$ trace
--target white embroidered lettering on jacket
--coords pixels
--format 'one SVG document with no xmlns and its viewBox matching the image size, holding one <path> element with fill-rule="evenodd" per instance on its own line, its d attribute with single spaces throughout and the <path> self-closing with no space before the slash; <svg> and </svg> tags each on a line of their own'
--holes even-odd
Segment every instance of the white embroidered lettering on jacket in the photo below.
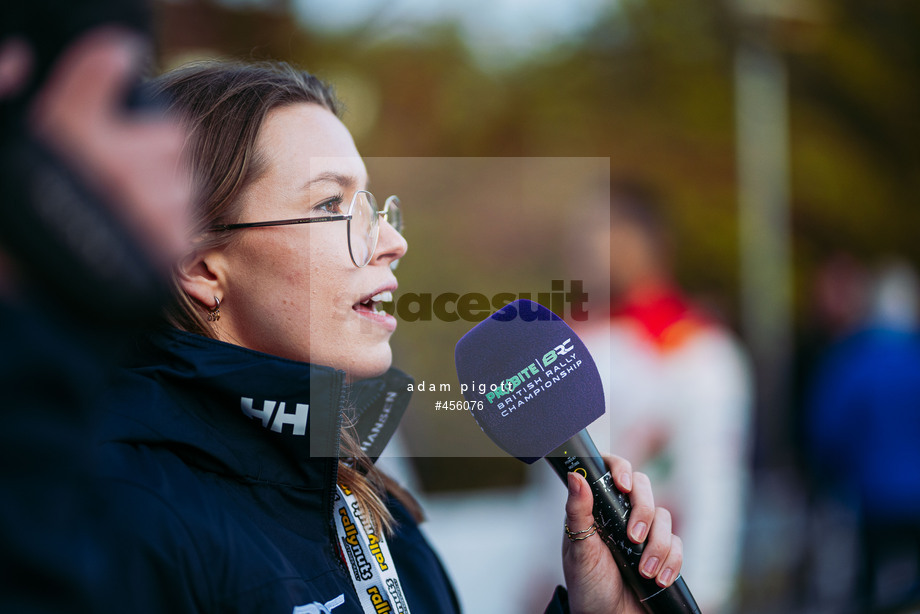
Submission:
<svg viewBox="0 0 920 614">
<path fill-rule="evenodd" d="M 261 407 L 257 407 L 252 398 L 241 397 L 241 409 L 246 416 L 260 420 L 263 427 L 269 428 L 273 431 L 281 433 L 285 424 L 291 425 L 294 435 L 304 435 L 306 431 L 309 409 L 309 404 L 296 403 L 293 412 L 288 412 L 285 402 L 267 400 L 261 401 Z"/>
</svg>

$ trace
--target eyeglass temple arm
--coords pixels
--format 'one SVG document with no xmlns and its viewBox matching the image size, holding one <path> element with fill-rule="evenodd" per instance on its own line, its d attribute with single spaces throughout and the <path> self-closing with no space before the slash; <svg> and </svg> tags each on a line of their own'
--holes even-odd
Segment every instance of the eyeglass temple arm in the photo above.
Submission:
<svg viewBox="0 0 920 614">
<path fill-rule="evenodd" d="M 215 225 L 210 228 L 211 231 L 226 231 L 247 228 L 252 228 L 301 224 L 342 220 L 349 220 L 353 217 L 347 214 L 343 216 L 328 216 L 313 218 L 301 218 L 284 220 L 246 223 Z"/>
</svg>

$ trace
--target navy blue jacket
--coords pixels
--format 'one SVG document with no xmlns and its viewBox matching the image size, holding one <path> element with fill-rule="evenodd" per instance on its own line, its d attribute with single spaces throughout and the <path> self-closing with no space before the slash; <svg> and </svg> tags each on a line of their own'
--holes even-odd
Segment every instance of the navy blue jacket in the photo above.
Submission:
<svg viewBox="0 0 920 614">
<path fill-rule="evenodd" d="M 104 387 L 108 355 L 117 344 L 102 340 L 103 332 L 55 312 L 42 310 L 48 303 L 16 304 L 0 299 L 0 390 L 4 391 L 0 407 L 0 498 L 0 613 L 43 614 L 58 612 L 85 614 L 99 612 L 94 596 L 106 592 L 106 526 L 97 515 L 92 440 L 97 411 L 92 401 Z"/>
<path fill-rule="evenodd" d="M 371 457 L 378 457 L 408 404 L 410 377 L 394 369 L 379 378 L 346 385 L 342 371 L 286 360 L 169 328 L 153 336 L 107 398 L 100 448 L 106 479 L 113 536 L 121 558 L 121 594 L 130 595 L 135 608 L 146 611 L 291 614 L 297 606 L 315 605 L 300 611 L 326 612 L 320 607 L 344 594 L 345 603 L 334 608 L 334 614 L 361 614 L 361 606 L 335 545 L 331 496 L 336 478 L 339 427 L 346 412 L 352 412 L 360 439 Z M 458 602 L 442 565 L 403 506 L 392 499 L 387 502 L 399 524 L 388 543 L 413 613 L 459 613 Z"/>
<path fill-rule="evenodd" d="M 870 522 L 881 524 L 918 524 L 920 517 L 920 385 L 920 333 L 879 327 L 856 332 L 831 347 L 820 365 L 810 398 L 809 447 L 823 484 L 829 478 L 834 488 L 858 495 L 862 510 Z"/>
</svg>

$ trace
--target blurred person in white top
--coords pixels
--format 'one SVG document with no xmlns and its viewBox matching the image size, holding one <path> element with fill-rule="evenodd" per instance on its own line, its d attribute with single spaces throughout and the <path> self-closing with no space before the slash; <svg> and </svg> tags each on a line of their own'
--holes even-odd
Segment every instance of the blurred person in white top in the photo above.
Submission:
<svg viewBox="0 0 920 614">
<path fill-rule="evenodd" d="M 589 319 L 577 329 L 596 361 L 605 386 L 608 413 L 588 428 L 600 446 L 633 460 L 638 469 L 648 474 L 656 488 L 656 502 L 665 505 L 673 514 L 675 531 L 681 535 L 685 546 L 683 573 L 703 611 L 716 614 L 731 611 L 739 568 L 746 490 L 750 476 L 748 461 L 752 398 L 752 385 L 746 353 L 728 330 L 715 319 L 687 301 L 672 278 L 667 229 L 661 218 L 659 198 L 650 187 L 632 180 L 611 181 L 609 234 L 603 223 L 589 231 L 591 236 L 585 242 L 596 266 L 609 260 L 610 303 L 600 310 L 596 300 Z"/>
</svg>

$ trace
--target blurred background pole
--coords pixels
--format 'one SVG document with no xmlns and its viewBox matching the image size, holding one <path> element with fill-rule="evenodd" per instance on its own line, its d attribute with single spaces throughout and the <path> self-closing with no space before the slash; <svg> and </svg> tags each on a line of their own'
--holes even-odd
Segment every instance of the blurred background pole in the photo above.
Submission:
<svg viewBox="0 0 920 614">
<path fill-rule="evenodd" d="M 807 558 L 801 548 L 787 548 L 778 544 L 800 543 L 807 535 L 809 510 L 802 486 L 795 471 L 792 435 L 792 370 L 794 345 L 789 102 L 788 73 L 782 51 L 784 29 L 808 16 L 806 0 L 734 0 L 738 26 L 734 65 L 736 154 L 741 272 L 740 287 L 742 332 L 753 358 L 757 394 L 756 399 L 753 484 L 748 505 L 748 527 L 742 576 L 742 599 L 746 612 L 797 611 L 803 592 L 802 578 L 807 576 Z M 754 604 L 769 604 L 763 611 Z"/>
<path fill-rule="evenodd" d="M 776 466 L 788 451 L 785 420 L 788 410 L 793 339 L 788 100 L 786 67 L 770 36 L 775 21 L 782 18 L 776 11 L 788 3 L 754 0 L 735 0 L 741 24 L 734 65 L 735 75 L 736 151 L 737 160 L 741 273 L 741 319 L 744 335 L 754 359 L 758 391 L 755 452 L 758 465 Z"/>
</svg>

